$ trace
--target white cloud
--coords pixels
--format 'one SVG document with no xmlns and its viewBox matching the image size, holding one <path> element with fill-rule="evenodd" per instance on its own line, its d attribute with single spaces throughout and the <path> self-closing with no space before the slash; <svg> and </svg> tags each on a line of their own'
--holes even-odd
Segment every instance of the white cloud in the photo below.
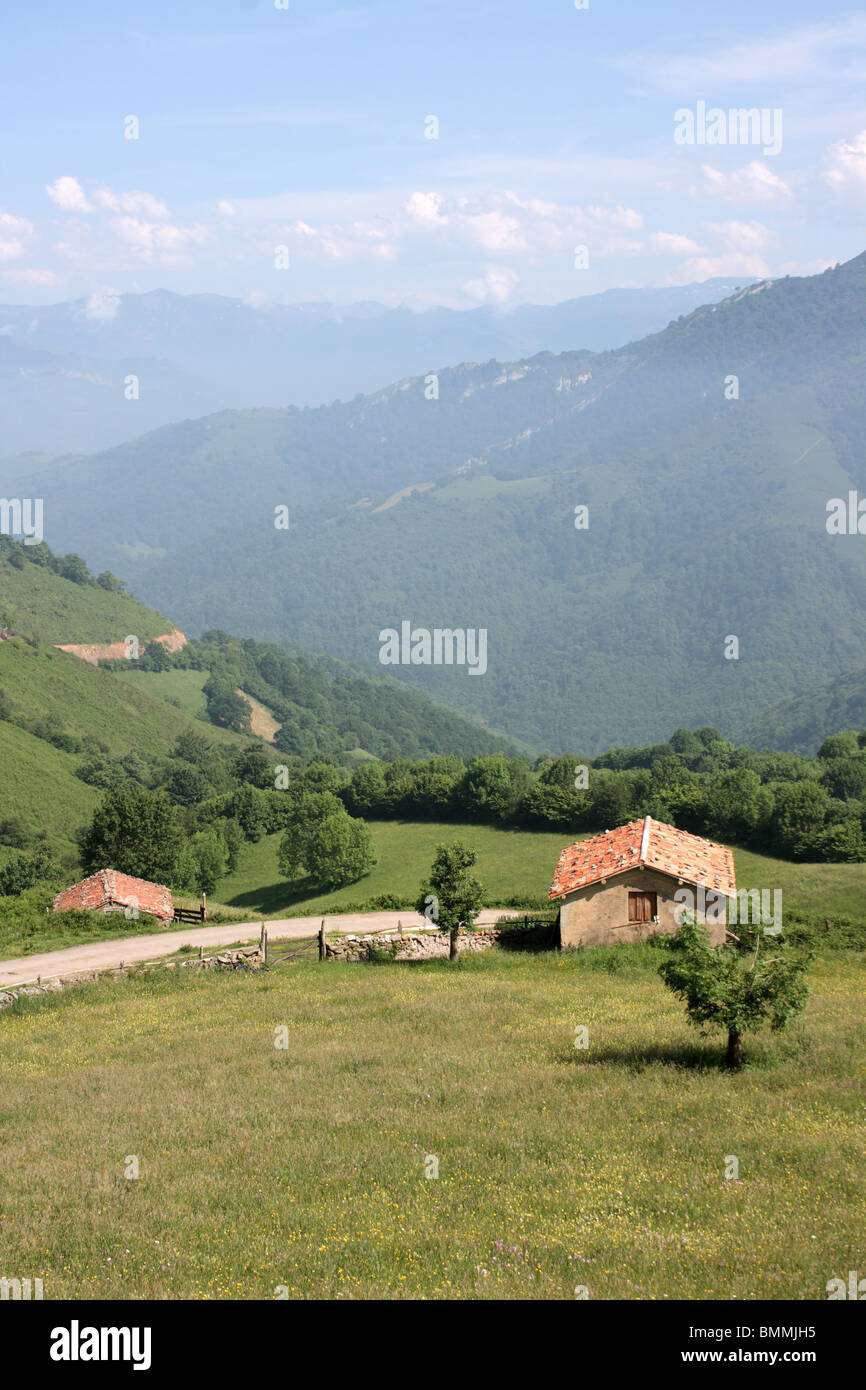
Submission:
<svg viewBox="0 0 866 1390">
<path fill-rule="evenodd" d="M 120 303 L 119 295 L 109 290 L 94 292 L 87 300 L 82 311 L 85 318 L 95 322 L 107 322 L 115 319 Z"/>
<path fill-rule="evenodd" d="M 668 53 L 631 53 L 623 60 L 627 65 L 639 68 L 645 78 L 670 91 L 707 93 L 724 85 L 749 83 L 766 85 L 785 79 L 801 79 L 808 75 L 829 77 L 840 83 L 849 74 L 853 81 L 859 76 L 854 53 L 866 45 L 866 16 L 856 15 L 843 20 L 801 27 L 768 38 L 743 40 L 707 54 L 685 53 L 673 56 Z M 846 74 L 845 59 L 850 62 L 851 72 Z"/>
<path fill-rule="evenodd" d="M 692 239 L 682 234 L 660 232 L 651 234 L 648 239 L 650 246 L 655 250 L 661 253 L 680 256 L 698 253 L 703 249 L 699 244 Z"/>
<path fill-rule="evenodd" d="M 510 252 L 523 250 L 526 245 L 518 220 L 496 210 L 466 218 L 465 225 L 471 236 L 488 252 Z"/>
<path fill-rule="evenodd" d="M 411 219 L 423 227 L 429 228 L 447 225 L 447 219 L 441 215 L 442 198 L 438 193 L 432 192 L 425 193 L 417 191 L 412 193 L 406 205 L 406 209 Z"/>
<path fill-rule="evenodd" d="M 101 188 L 94 193 L 93 200 L 96 205 L 105 210 L 134 217 L 140 216 L 155 222 L 169 218 L 169 210 L 165 203 L 147 192 L 135 191 L 116 193 L 107 188 Z"/>
<path fill-rule="evenodd" d="M 60 210 L 70 212 L 88 212 L 92 210 L 82 187 L 78 179 L 69 175 L 58 177 L 53 185 L 46 185 L 46 193 Z"/>
<path fill-rule="evenodd" d="M 476 304 L 492 304 L 502 306 L 512 300 L 518 281 L 517 273 L 509 268 L 500 266 L 487 266 L 483 277 L 467 282 L 463 287 L 465 294 Z"/>
<path fill-rule="evenodd" d="M 691 280 L 700 281 L 721 276 L 726 277 L 741 276 L 745 277 L 768 278 L 769 274 L 767 263 L 761 256 L 735 252 L 724 252 L 715 256 L 696 257 L 686 260 L 681 267 L 682 273 Z"/>
<path fill-rule="evenodd" d="M 831 146 L 827 152 L 827 167 L 824 176 L 834 193 L 842 195 L 853 191 L 857 193 L 866 191 L 866 130 L 862 130 L 850 140 L 841 140 Z"/>
<path fill-rule="evenodd" d="M 757 222 L 744 222 L 731 220 L 720 223 L 708 223 L 708 227 L 724 245 L 726 250 L 741 252 L 752 252 L 764 249 L 775 243 L 776 238 L 768 228 Z"/>
<path fill-rule="evenodd" d="M 25 247 L 25 240 L 33 235 L 34 229 L 28 219 L 19 217 L 8 213 L 0 213 L 0 261 L 12 260 L 23 254 Z"/>
<path fill-rule="evenodd" d="M 708 164 L 700 166 L 704 179 L 703 185 L 690 188 L 692 196 L 717 198 L 725 201 L 740 203 L 754 201 L 771 203 L 787 200 L 791 197 L 791 188 L 762 161 L 754 160 L 744 167 L 727 174 Z"/>
<path fill-rule="evenodd" d="M 112 226 L 120 240 L 145 259 L 158 261 L 163 257 L 172 255 L 194 245 L 202 245 L 208 236 L 202 227 L 184 227 L 167 223 L 157 223 L 134 217 L 123 217 L 113 220 Z"/>
</svg>

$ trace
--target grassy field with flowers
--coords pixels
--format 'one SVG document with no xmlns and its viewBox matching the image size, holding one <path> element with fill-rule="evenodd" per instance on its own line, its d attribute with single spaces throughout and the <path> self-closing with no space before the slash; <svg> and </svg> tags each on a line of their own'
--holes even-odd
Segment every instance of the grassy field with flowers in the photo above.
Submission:
<svg viewBox="0 0 866 1390">
<path fill-rule="evenodd" d="M 813 963 L 811 1003 L 787 1033 L 750 1038 L 742 1074 L 721 1071 L 722 1037 L 702 1041 L 656 975 L 659 949 L 623 946 L 562 955 L 495 952 L 456 963 L 354 965 L 305 963 L 242 976 L 157 972 L 23 1002 L 0 1015 L 0 1277 L 42 1277 L 45 1298 L 274 1298 L 440 1298 L 574 1299 L 578 1287 L 594 1299 L 823 1299 L 828 1279 L 863 1267 L 866 1202 L 862 1174 L 866 1119 L 866 960 L 863 953 L 827 952 Z M 589 1027 L 589 1049 L 573 1046 L 578 1024 Z M 135 1155 L 140 1177 L 124 1176 Z"/>
</svg>

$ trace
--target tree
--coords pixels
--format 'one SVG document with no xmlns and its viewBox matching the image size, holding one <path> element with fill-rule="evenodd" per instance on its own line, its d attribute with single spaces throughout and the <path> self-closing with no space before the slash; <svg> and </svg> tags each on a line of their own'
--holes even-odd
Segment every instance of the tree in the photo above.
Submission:
<svg viewBox="0 0 866 1390">
<path fill-rule="evenodd" d="M 97 578 L 97 582 L 98 586 L 112 593 L 119 594 L 125 592 L 126 588 L 125 582 L 119 579 L 110 571 L 107 570 L 100 573 Z"/>
<path fill-rule="evenodd" d="M 265 832 L 268 815 L 268 801 L 261 790 L 248 784 L 244 784 L 231 796 L 228 807 L 228 813 L 240 826 L 246 840 L 256 843 Z"/>
<path fill-rule="evenodd" d="M 97 808 L 81 840 L 82 860 L 88 873 L 106 868 L 171 886 L 176 882 L 184 843 L 174 808 L 164 790 L 154 792 L 133 783 L 109 790 Z"/>
<path fill-rule="evenodd" d="M 206 799 L 211 792 L 211 788 L 207 778 L 200 768 L 191 763 L 173 758 L 170 762 L 165 784 L 165 788 L 174 803 L 185 806 L 193 806 Z"/>
<path fill-rule="evenodd" d="M 381 815 L 386 792 L 386 785 L 383 765 L 378 761 L 368 761 L 360 764 L 354 772 L 349 786 L 345 792 L 349 811 L 362 815 Z"/>
<path fill-rule="evenodd" d="M 810 837 L 814 837 L 824 828 L 831 803 L 829 795 L 823 786 L 813 781 L 798 781 L 771 785 L 775 800 L 773 826 L 775 842 L 782 853 L 790 857 L 801 858 L 807 854 Z"/>
<path fill-rule="evenodd" d="M 528 769 L 520 759 L 508 759 L 499 754 L 472 759 L 455 794 L 459 805 L 474 817 L 504 821 L 513 813 L 530 783 Z"/>
<path fill-rule="evenodd" d="M 146 659 L 143 668 L 158 672 L 163 672 L 173 667 L 173 660 L 171 655 L 164 644 L 154 639 L 146 644 L 144 655 Z"/>
<path fill-rule="evenodd" d="M 219 821 L 219 832 L 225 844 L 227 857 L 227 871 L 231 873 L 237 868 L 243 848 L 246 842 L 239 822 L 232 817 Z"/>
<path fill-rule="evenodd" d="M 477 853 L 459 842 L 438 845 L 430 873 L 429 886 L 422 887 L 418 898 L 417 910 L 435 922 L 440 931 L 449 933 L 449 960 L 457 958 L 457 942 L 460 929 L 471 926 L 483 903 L 484 887 L 468 872 L 477 862 Z"/>
<path fill-rule="evenodd" d="M 330 889 L 356 880 L 369 872 L 375 863 L 370 832 L 364 822 L 350 817 L 334 793 L 326 791 L 312 791 L 302 786 L 285 794 L 288 798 L 284 833 L 281 840 L 278 857 L 279 872 L 287 879 L 295 879 L 303 868 L 320 887 Z"/>
<path fill-rule="evenodd" d="M 238 694 L 228 681 L 212 674 L 203 687 L 209 720 L 213 723 L 247 735 L 251 733 L 251 718 L 250 707 L 243 695 Z"/>
<path fill-rule="evenodd" d="M 189 726 L 178 735 L 172 750 L 172 756 L 200 767 L 206 763 L 213 749 L 213 744 L 207 738 Z"/>
<path fill-rule="evenodd" d="M 670 956 L 658 969 L 665 986 L 685 1002 L 689 1023 L 704 1030 L 717 1025 L 728 1029 L 726 1065 L 735 1070 L 742 1065 L 742 1036 L 745 1031 L 753 1031 L 768 1023 L 772 1030 L 781 1030 L 804 1006 L 809 993 L 805 977 L 808 956 L 787 956 L 778 940 L 762 935 L 762 929 L 744 929 L 741 938 L 731 936 L 732 943 L 722 948 L 712 948 L 706 927 L 693 919 L 685 922 L 669 940 Z"/>
<path fill-rule="evenodd" d="M 762 796 L 762 788 L 758 774 L 749 768 L 738 768 L 722 772 L 710 778 L 705 787 L 705 793 L 709 833 L 714 837 L 737 843 L 745 843 L 758 825 L 766 802 L 772 808 L 772 799 L 766 795 Z"/>
<path fill-rule="evenodd" d="M 355 881 L 368 874 L 376 862 L 370 831 L 364 821 L 350 817 L 342 807 L 339 812 L 329 816 L 317 824 L 308 838 L 305 851 L 305 866 L 313 881 L 323 890 L 330 891 Z"/>
<path fill-rule="evenodd" d="M 53 860 L 47 848 L 39 847 L 31 854 L 15 854 L 0 867 L 0 896 L 18 895 L 38 883 L 58 879 L 62 876 L 59 867 Z"/>
<path fill-rule="evenodd" d="M 329 792 L 312 792 L 301 783 L 293 784 L 283 795 L 285 799 L 283 817 L 284 831 L 278 853 L 278 866 L 281 874 L 290 880 L 296 877 L 306 865 L 306 854 L 309 838 L 318 824 L 332 816 L 337 815 L 343 808 L 337 797 Z"/>
<path fill-rule="evenodd" d="M 26 821 L 19 815 L 13 815 L 0 820 L 0 844 L 20 849 L 26 848 L 32 837 L 32 832 Z"/>
<path fill-rule="evenodd" d="M 274 788 L 275 761 L 269 756 L 262 744 L 252 744 L 247 746 L 234 757 L 232 769 L 234 776 L 243 783 L 248 783 L 260 789 Z"/>
<path fill-rule="evenodd" d="M 193 858 L 194 866 L 192 875 L 195 888 L 198 892 L 212 894 L 218 881 L 226 874 L 228 866 L 228 853 L 226 843 L 214 828 L 198 832 L 192 836 L 189 845 Z"/>
<path fill-rule="evenodd" d="M 79 555 L 72 553 L 62 557 L 58 557 L 57 564 L 57 572 L 64 578 L 76 584 L 88 584 L 92 579 L 92 575 L 86 563 Z"/>
</svg>

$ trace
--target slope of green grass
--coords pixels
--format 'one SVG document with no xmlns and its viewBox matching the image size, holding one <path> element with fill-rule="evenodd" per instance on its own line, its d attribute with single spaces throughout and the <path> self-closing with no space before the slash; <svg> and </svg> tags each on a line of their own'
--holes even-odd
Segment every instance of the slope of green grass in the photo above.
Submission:
<svg viewBox="0 0 866 1390">
<path fill-rule="evenodd" d="M 158 699 L 176 703 L 189 717 L 206 720 L 206 704 L 202 689 L 208 678 L 209 672 L 183 669 L 156 672 L 136 670 L 132 666 L 129 671 L 118 672 L 118 677 L 132 687 Z"/>
<path fill-rule="evenodd" d="M 786 1033 L 747 1040 L 746 1068 L 733 1076 L 720 1069 L 722 1038 L 700 1039 L 656 974 L 658 951 L 619 947 L 566 957 L 496 952 L 458 962 L 378 967 L 306 963 L 255 975 L 174 972 L 97 985 L 22 1003 L 0 1016 L 0 1162 L 4 1176 L 0 1268 L 43 1278 L 45 1299 L 269 1299 L 283 1286 L 293 1298 L 573 1299 L 578 1285 L 595 1299 L 824 1300 L 828 1279 L 860 1267 L 866 1206 L 862 1177 L 866 959 L 828 957 L 815 964 L 808 1010 Z M 589 1049 L 574 1049 L 575 1025 L 589 1027 Z M 138 1180 L 124 1178 L 129 1154 L 139 1160 Z M 277 1026 L 288 1029 L 288 1049 L 274 1047 Z M 732 1154 L 740 1164 L 736 1180 L 724 1176 Z"/>
<path fill-rule="evenodd" d="M 64 731 L 80 739 L 90 736 L 106 746 L 114 757 L 135 750 L 147 760 L 168 754 L 179 734 L 190 726 L 189 714 L 151 693 L 155 686 L 145 689 L 51 647 L 33 648 L 18 638 L 0 643 L 0 687 L 12 700 L 12 714 L 34 722 L 44 715 L 54 716 Z M 0 721 L 0 820 L 18 814 L 35 830 L 45 830 L 56 849 L 68 854 L 73 848 L 75 830 L 89 819 L 100 793 L 73 775 L 84 759 L 81 752 L 66 752 L 8 722 Z M 244 747 L 250 739 L 199 720 L 195 728 L 212 741 Z"/>
<path fill-rule="evenodd" d="M 301 884 L 292 885 L 281 879 L 276 868 L 280 835 L 267 836 L 255 845 L 247 846 L 237 871 L 219 882 L 213 898 L 226 905 L 248 909 L 251 913 L 274 916 L 345 911 L 345 904 L 364 901 L 382 894 L 392 894 L 413 905 L 422 881 L 426 879 L 438 843 L 460 839 L 477 850 L 480 857 L 474 871 L 486 888 L 489 903 L 502 906 L 513 896 L 543 897 L 547 893 L 560 850 L 567 841 L 561 834 L 501 829 L 496 827 L 432 822 L 371 821 L 370 825 L 378 862 L 371 873 L 361 881 L 327 894 L 312 893 Z"/>
<path fill-rule="evenodd" d="M 866 863 L 795 863 L 735 848 L 734 855 L 738 889 L 762 888 L 781 889 L 783 897 L 783 912 L 789 910 L 820 918 L 843 917 L 866 923 Z"/>
<path fill-rule="evenodd" d="M 11 626 L 52 643 L 108 643 L 123 640 L 128 634 L 135 634 L 142 641 L 170 632 L 174 624 L 132 597 L 111 593 L 97 586 L 77 584 L 29 561 L 19 570 L 0 555 L 0 608 L 9 614 Z"/>
<path fill-rule="evenodd" d="M 90 735 L 104 741 L 115 755 L 135 749 L 146 756 L 168 751 L 180 731 L 189 726 L 189 715 L 150 692 L 118 678 L 115 674 L 92 666 L 73 655 L 46 648 L 35 649 L 17 639 L 0 644 L 0 684 L 18 708 L 33 716 L 54 713 L 66 730 L 79 736 Z M 201 730 L 217 741 L 243 742 L 242 737 L 203 723 Z"/>
<path fill-rule="evenodd" d="M 49 845 L 61 854 L 72 851 L 71 834 L 87 822 L 100 796 L 98 791 L 74 776 L 74 768 L 78 760 L 50 744 L 13 725 L 0 721 L 0 768 L 4 769 L 0 782 L 0 820 L 20 816 L 33 832 L 43 829 L 47 831 Z M 8 775 L 7 769 L 17 769 L 14 775 Z M 1 851 L 5 859 L 11 852 Z"/>
</svg>

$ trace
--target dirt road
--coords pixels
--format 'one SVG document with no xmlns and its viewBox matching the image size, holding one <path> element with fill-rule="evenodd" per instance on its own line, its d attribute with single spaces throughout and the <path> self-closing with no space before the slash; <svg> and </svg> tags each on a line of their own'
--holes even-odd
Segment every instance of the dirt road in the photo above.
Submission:
<svg viewBox="0 0 866 1390">
<path fill-rule="evenodd" d="M 116 938 L 0 962 L 0 987 L 8 987 L 32 981 L 41 976 L 46 979 L 81 971 L 102 970 L 173 954 L 183 945 L 224 946 L 234 942 L 258 940 L 262 923 L 252 922 L 220 926 L 190 927 L 147 935 Z M 407 910 L 400 912 L 380 912 L 326 916 L 326 932 L 355 933 L 394 929 L 400 921 L 406 930 L 429 925 L 419 914 Z M 317 933 L 322 920 L 321 916 L 270 920 L 266 922 L 269 941 L 307 937 Z M 477 920 L 478 925 L 491 925 L 500 918 L 520 916 L 518 912 L 490 909 L 481 912 Z"/>
</svg>

